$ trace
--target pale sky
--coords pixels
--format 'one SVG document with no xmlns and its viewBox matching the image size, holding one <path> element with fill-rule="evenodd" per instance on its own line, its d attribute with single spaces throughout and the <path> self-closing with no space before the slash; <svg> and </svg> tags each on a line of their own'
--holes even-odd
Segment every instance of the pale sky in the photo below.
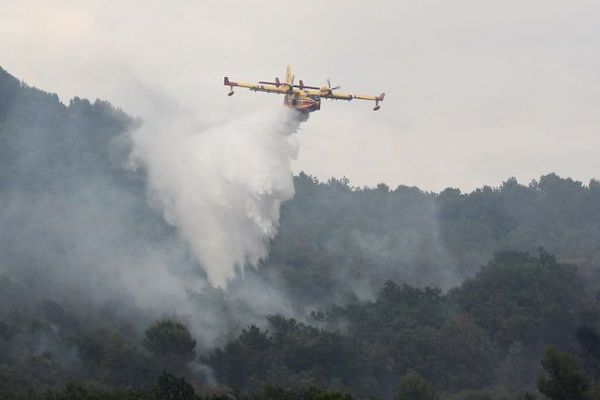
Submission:
<svg viewBox="0 0 600 400">
<path fill-rule="evenodd" d="M 427 190 L 439 190 L 451 185 L 467 191 L 486 184 L 496 186 L 511 175 L 525 183 L 550 171 L 586 182 L 591 178 L 600 178 L 600 1 L 467 0 L 447 1 L 282 1 L 152 1 L 64 1 L 0 0 L 0 66 L 29 84 L 58 94 L 65 103 L 73 96 L 106 99 L 130 114 L 144 116 L 149 98 L 161 97 L 165 104 L 181 103 L 206 125 L 263 109 L 282 107 L 283 96 L 238 91 L 231 99 L 222 85 L 223 76 L 246 81 L 268 80 L 284 75 L 286 64 L 292 64 L 295 75 L 307 84 L 323 84 L 327 76 L 344 91 L 360 94 L 387 94 L 380 111 L 372 112 L 372 103 L 323 101 L 321 111 L 312 114 L 299 136 L 300 154 L 293 167 L 323 179 L 346 176 L 356 185 L 415 185 Z"/>
</svg>

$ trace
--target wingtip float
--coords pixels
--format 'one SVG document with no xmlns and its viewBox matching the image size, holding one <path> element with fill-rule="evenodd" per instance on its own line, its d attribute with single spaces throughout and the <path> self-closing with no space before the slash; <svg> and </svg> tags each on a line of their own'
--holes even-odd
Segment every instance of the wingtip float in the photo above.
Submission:
<svg viewBox="0 0 600 400">
<path fill-rule="evenodd" d="M 252 91 L 281 94 L 285 94 L 284 103 L 285 106 L 307 113 L 319 110 L 321 103 L 321 99 L 345 100 L 349 101 L 354 99 L 363 100 L 374 101 L 375 103 L 373 110 L 376 111 L 380 109 L 379 103 L 384 100 L 385 92 L 377 96 L 353 95 L 355 94 L 334 92 L 341 88 L 338 86 L 332 87 L 328 78 L 327 84 L 320 87 L 316 86 L 305 85 L 303 81 L 299 80 L 298 84 L 294 83 L 295 77 L 292 75 L 290 66 L 288 66 L 286 72 L 286 78 L 283 83 L 279 78 L 275 78 L 275 82 L 260 81 L 257 83 L 233 82 L 227 77 L 224 78 L 224 85 L 229 87 L 228 97 L 234 94 L 234 87 L 246 88 Z"/>
</svg>

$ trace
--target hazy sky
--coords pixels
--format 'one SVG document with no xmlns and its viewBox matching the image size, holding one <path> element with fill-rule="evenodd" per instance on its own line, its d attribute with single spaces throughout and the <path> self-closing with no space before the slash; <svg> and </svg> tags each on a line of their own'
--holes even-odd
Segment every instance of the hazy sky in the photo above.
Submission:
<svg viewBox="0 0 600 400">
<path fill-rule="evenodd" d="M 348 176 L 354 184 L 414 185 L 434 191 L 451 185 L 467 190 L 486 184 L 497 185 L 512 175 L 525 182 L 551 171 L 587 182 L 592 177 L 600 178 L 600 49 L 600 1 L 505 0 L 501 1 L 292 1 L 60 1 L 0 0 L 0 65 L 29 84 L 58 94 L 65 101 L 74 96 L 106 99 L 130 113 L 141 116 L 160 105 L 182 104 L 204 123 L 233 119 L 265 107 L 280 108 L 283 97 L 239 91 L 229 99 L 222 84 L 223 76 L 248 81 L 283 77 L 286 64 L 292 64 L 297 79 L 320 85 L 328 76 L 345 91 L 364 94 L 387 93 L 380 112 L 372 112 L 370 103 L 324 101 L 321 111 L 313 114 L 300 133 L 300 154 L 294 168 L 322 178 Z"/>
</svg>

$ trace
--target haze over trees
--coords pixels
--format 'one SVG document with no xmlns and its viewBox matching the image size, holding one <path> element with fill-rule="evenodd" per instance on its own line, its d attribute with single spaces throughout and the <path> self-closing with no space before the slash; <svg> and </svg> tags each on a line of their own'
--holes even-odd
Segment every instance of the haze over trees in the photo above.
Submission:
<svg viewBox="0 0 600 400">
<path fill-rule="evenodd" d="M 524 186 L 511 177 L 499 187 L 485 187 L 466 194 L 451 188 L 435 194 L 411 186 L 354 188 L 346 178 L 321 182 L 303 172 L 294 178 L 296 196 L 282 207 L 279 232 L 270 245 L 270 253 L 258 269 L 244 268 L 227 288 L 210 288 L 200 266 L 190 256 L 175 230 L 148 201 L 145 172 L 129 167 L 127 132 L 141 123 L 107 103 L 76 98 L 64 106 L 56 96 L 30 87 L 0 69 L 0 399 L 194 399 L 198 398 L 297 399 L 471 399 L 547 398 L 554 399 L 599 399 L 600 357 L 599 295 L 600 241 L 600 181 L 582 183 L 550 173 Z"/>
</svg>

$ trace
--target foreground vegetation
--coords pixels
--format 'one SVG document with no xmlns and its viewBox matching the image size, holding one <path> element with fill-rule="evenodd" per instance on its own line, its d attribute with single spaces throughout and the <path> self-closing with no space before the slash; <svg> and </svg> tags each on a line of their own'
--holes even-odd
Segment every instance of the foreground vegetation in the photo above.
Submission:
<svg viewBox="0 0 600 400">
<path fill-rule="evenodd" d="M 88 396 L 110 396 L 103 388 L 117 387 L 133 396 L 155 396 L 156 390 L 147 392 L 164 373 L 186 377 L 201 393 L 214 385 L 214 379 L 221 384 L 219 394 L 247 398 L 307 398 L 302 390 L 313 390 L 314 397 L 345 393 L 361 398 L 389 398 L 405 389 L 428 393 L 427 398 L 513 398 L 521 393 L 534 390 L 536 381 L 540 392 L 555 400 L 565 385 L 575 385 L 589 396 L 596 392 L 595 382 L 600 372 L 600 343 L 596 323 L 600 310 L 598 299 L 573 266 L 560 262 L 542 250 L 536 257 L 520 252 L 500 252 L 472 278 L 446 293 L 431 287 L 419 288 L 387 281 L 373 300 L 348 299 L 347 303 L 312 312 L 304 322 L 280 315 L 268 316 L 266 328 L 251 325 L 219 348 L 196 355 L 196 342 L 184 324 L 171 319 L 161 319 L 150 325 L 139 339 L 125 321 L 115 321 L 110 329 L 90 331 L 62 305 L 47 301 L 30 310 L 15 310 L 0 322 L 0 393 L 5 398 L 17 398 L 31 392 L 40 393 L 74 379 L 88 384 Z M 46 336 L 73 352 L 71 364 L 60 363 L 51 350 L 36 355 L 35 345 L 27 341 Z M 50 398 L 71 398 L 83 390 L 77 385 L 70 385 Z M 10 293 L 9 283 L 5 280 L 2 293 Z M 545 374 L 539 375 L 541 355 Z M 327 388 L 325 394 L 314 388 Z M 211 378 L 206 367 L 215 375 Z"/>
</svg>

